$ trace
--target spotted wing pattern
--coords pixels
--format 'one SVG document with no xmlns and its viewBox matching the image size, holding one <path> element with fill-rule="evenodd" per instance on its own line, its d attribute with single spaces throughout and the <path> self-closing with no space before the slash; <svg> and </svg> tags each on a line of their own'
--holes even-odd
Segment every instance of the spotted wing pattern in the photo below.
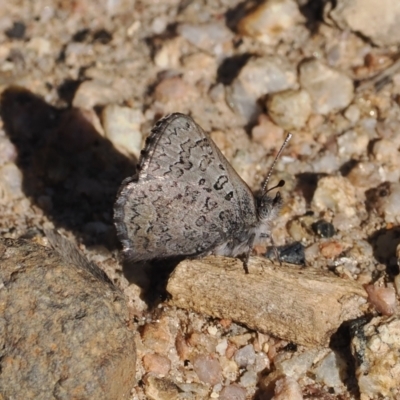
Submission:
<svg viewBox="0 0 400 400">
<path fill-rule="evenodd" d="M 238 241 L 247 240 L 248 231 L 257 221 L 254 196 L 246 184 L 236 173 L 208 135 L 188 116 L 176 113 L 170 115 L 159 121 L 153 129 L 147 141 L 140 160 L 138 176 L 123 182 L 115 206 L 115 222 L 118 236 L 122 243 L 125 255 L 132 261 L 137 261 L 185 256 L 197 256 L 212 253 L 215 248 L 224 244 L 235 247 Z"/>
</svg>

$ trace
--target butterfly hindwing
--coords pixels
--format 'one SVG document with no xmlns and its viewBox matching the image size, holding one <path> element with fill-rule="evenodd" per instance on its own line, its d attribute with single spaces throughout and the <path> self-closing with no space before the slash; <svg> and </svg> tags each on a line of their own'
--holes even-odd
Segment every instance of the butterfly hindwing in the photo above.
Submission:
<svg viewBox="0 0 400 400">
<path fill-rule="evenodd" d="M 123 244 L 125 254 L 134 261 L 181 256 L 193 256 L 211 253 L 213 248 L 228 241 L 230 237 L 247 228 L 250 213 L 250 224 L 256 220 L 254 198 L 250 190 L 233 169 L 207 134 L 188 116 L 181 114 L 173 114 L 158 122 L 150 135 L 141 157 L 138 177 L 122 185 L 115 207 L 115 218 L 118 235 Z M 244 213 L 247 213 L 247 223 L 245 218 Z"/>
</svg>

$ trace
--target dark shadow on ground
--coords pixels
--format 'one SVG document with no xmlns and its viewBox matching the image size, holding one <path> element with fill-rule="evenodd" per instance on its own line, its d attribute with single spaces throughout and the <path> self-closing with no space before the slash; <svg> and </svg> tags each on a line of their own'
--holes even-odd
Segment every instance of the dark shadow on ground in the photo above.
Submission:
<svg viewBox="0 0 400 400">
<path fill-rule="evenodd" d="M 246 53 L 242 54 L 229 57 L 225 58 L 219 66 L 217 72 L 217 81 L 225 85 L 230 85 L 234 80 L 237 76 L 243 67 L 252 56 L 250 53 Z"/>
<path fill-rule="evenodd" d="M 396 226 L 395 224 L 388 224 L 387 227 L 378 230 L 368 237 L 368 241 L 372 246 L 375 259 L 386 266 L 386 271 L 391 278 L 399 274 L 399 267 L 396 253 L 396 249 L 400 242 L 400 226 Z M 375 205 L 383 198 L 389 195 L 390 191 L 390 182 L 385 182 L 374 188 L 370 189 L 365 192 L 366 200 L 366 207 L 368 212 L 373 213 L 375 212 Z"/>
<path fill-rule="evenodd" d="M 314 193 L 317 187 L 318 180 L 327 174 L 307 173 L 301 173 L 296 175 L 297 183 L 296 190 L 301 192 L 306 200 L 308 206 L 310 205 L 314 195 Z"/>
<path fill-rule="evenodd" d="M 381 229 L 377 231 L 367 239 L 373 248 L 373 254 L 377 261 L 385 265 L 387 274 L 392 278 L 399 274 L 399 268 L 398 261 L 396 255 L 396 249 L 400 242 L 400 226 L 397 226 L 386 229 Z"/>
<path fill-rule="evenodd" d="M 87 245 L 103 245 L 111 250 L 118 246 L 113 224 L 113 206 L 119 186 L 124 178 L 133 174 L 135 168 L 136 160 L 129 159 L 117 151 L 110 142 L 98 133 L 91 122 L 94 116 L 91 111 L 84 111 L 71 108 L 65 109 L 57 109 L 26 89 L 17 87 L 10 87 L 3 92 L 1 99 L 1 115 L 6 133 L 17 148 L 18 158 L 16 162 L 23 175 L 23 189 L 26 195 L 53 221 L 56 228 L 62 227 L 72 232 Z"/>
<path fill-rule="evenodd" d="M 18 158 L 16 162 L 23 175 L 23 189 L 27 197 L 53 221 L 56 228 L 64 228 L 74 234 L 76 238 L 87 246 L 103 245 L 110 250 L 120 249 L 113 222 L 113 207 L 120 184 L 126 177 L 134 175 L 136 160 L 130 159 L 118 152 L 109 140 L 103 137 L 95 128 L 92 122 L 96 116 L 93 111 L 70 108 L 58 109 L 24 88 L 10 87 L 3 92 L 0 103 L 1 113 L 6 133 L 17 148 Z M 165 288 L 169 275 L 180 260 L 133 264 L 121 259 L 124 276 L 131 282 L 142 288 L 142 297 L 150 307 L 154 307 L 167 296 Z"/>
<path fill-rule="evenodd" d="M 134 283 L 142 288 L 141 297 L 146 303 L 150 309 L 155 309 L 159 304 L 167 299 L 169 295 L 166 289 L 169 277 L 175 268 L 184 258 L 179 259 L 165 260 L 156 260 L 149 262 L 139 262 L 133 263 L 126 260 L 123 262 L 124 274 L 128 281 Z"/>
</svg>

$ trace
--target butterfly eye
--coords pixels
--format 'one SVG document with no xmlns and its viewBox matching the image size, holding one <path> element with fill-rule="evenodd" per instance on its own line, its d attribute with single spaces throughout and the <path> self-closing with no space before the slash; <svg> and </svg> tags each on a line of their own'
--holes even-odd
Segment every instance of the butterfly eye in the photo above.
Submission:
<svg viewBox="0 0 400 400">
<path fill-rule="evenodd" d="M 273 206 L 273 199 L 265 195 L 260 198 L 258 206 L 258 214 L 260 219 L 263 220 L 268 219 L 271 210 Z"/>
</svg>

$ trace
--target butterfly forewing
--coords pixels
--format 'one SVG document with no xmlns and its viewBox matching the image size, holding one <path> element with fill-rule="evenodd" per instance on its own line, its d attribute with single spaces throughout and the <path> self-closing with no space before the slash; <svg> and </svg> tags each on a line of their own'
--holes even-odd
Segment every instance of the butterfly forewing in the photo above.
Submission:
<svg viewBox="0 0 400 400">
<path fill-rule="evenodd" d="M 181 256 L 193 256 L 211 253 L 214 248 L 239 232 L 244 231 L 256 222 L 254 198 L 249 188 L 236 173 L 207 134 L 188 116 L 181 114 L 172 114 L 159 122 L 152 131 L 142 155 L 138 178 L 122 185 L 115 207 L 115 218 L 118 235 L 123 244 L 125 254 L 134 261 Z"/>
</svg>

